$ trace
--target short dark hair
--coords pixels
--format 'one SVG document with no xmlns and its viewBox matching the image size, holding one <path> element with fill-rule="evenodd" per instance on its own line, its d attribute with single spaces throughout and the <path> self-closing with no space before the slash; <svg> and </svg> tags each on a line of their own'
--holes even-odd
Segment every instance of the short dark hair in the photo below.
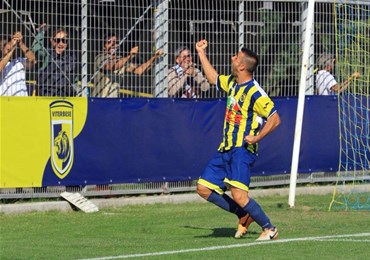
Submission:
<svg viewBox="0 0 370 260">
<path fill-rule="evenodd" d="M 110 31 L 107 31 L 103 36 L 103 43 L 105 43 L 112 37 L 116 37 L 118 36 L 114 33 Z"/>
<path fill-rule="evenodd" d="M 246 66 L 247 64 L 247 71 L 251 73 L 253 73 L 256 69 L 259 64 L 259 59 L 257 54 L 251 50 L 245 47 L 243 47 L 242 49 L 241 47 L 241 51 L 245 56 L 245 61 L 244 59 Z"/>
<path fill-rule="evenodd" d="M 67 31 L 64 27 L 61 27 L 57 28 L 57 29 L 53 31 L 53 39 L 58 33 L 63 32 L 67 35 L 65 36 L 68 36 L 68 32 Z"/>
</svg>

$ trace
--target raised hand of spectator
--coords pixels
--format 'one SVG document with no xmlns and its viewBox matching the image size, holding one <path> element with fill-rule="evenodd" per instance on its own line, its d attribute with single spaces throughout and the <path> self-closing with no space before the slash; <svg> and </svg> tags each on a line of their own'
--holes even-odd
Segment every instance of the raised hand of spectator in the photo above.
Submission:
<svg viewBox="0 0 370 260">
<path fill-rule="evenodd" d="M 138 53 L 139 49 L 139 48 L 140 47 L 137 46 L 133 47 L 130 51 L 130 56 L 134 56 Z"/>
<path fill-rule="evenodd" d="M 17 32 L 12 35 L 10 43 L 11 43 L 11 47 L 14 48 L 15 48 L 15 46 L 21 42 L 23 38 L 22 34 L 19 32 Z"/>
<path fill-rule="evenodd" d="M 18 44 L 22 42 L 23 38 L 22 34 L 20 33 L 22 32 L 17 31 L 19 32 L 14 33 L 12 37 L 12 40 L 16 41 L 17 44 L 18 42 Z"/>
<path fill-rule="evenodd" d="M 184 72 L 187 74 L 193 77 L 197 76 L 196 75 L 196 69 L 195 71 L 196 64 L 194 63 L 190 63 L 188 69 Z"/>
<path fill-rule="evenodd" d="M 164 53 L 162 49 L 158 49 L 155 53 L 155 57 L 158 58 L 162 56 L 163 54 L 164 56 Z"/>
<path fill-rule="evenodd" d="M 35 30 L 40 33 L 41 32 L 46 32 L 48 29 L 48 25 L 45 23 L 43 23 Z"/>
<path fill-rule="evenodd" d="M 359 78 L 360 77 L 360 73 L 359 72 L 355 72 L 352 74 L 352 78 Z"/>
</svg>

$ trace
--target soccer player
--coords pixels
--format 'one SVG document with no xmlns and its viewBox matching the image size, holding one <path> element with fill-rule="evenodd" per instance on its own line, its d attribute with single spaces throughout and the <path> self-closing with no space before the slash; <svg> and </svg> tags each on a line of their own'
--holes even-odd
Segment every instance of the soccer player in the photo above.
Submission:
<svg viewBox="0 0 370 260">
<path fill-rule="evenodd" d="M 232 59 L 232 75 L 219 75 L 209 61 L 205 51 L 208 45 L 207 40 L 202 40 L 196 43 L 196 48 L 206 76 L 210 84 L 216 84 L 218 89 L 227 92 L 227 105 L 224 123 L 223 138 L 218 150 L 209 162 L 205 170 L 199 179 L 197 185 L 197 192 L 201 197 L 225 210 L 235 214 L 239 217 L 238 230 L 234 237 L 239 238 L 246 232 L 249 225 L 253 220 L 263 229 L 258 241 L 278 239 L 278 231 L 256 201 L 248 196 L 251 168 L 257 156 L 258 142 L 276 128 L 281 123 L 279 115 L 271 100 L 253 77 L 253 73 L 258 65 L 258 55 L 246 48 L 242 48 Z M 227 184 L 230 188 L 232 199 L 225 194 Z M 264 124 L 262 119 L 266 120 Z"/>
</svg>

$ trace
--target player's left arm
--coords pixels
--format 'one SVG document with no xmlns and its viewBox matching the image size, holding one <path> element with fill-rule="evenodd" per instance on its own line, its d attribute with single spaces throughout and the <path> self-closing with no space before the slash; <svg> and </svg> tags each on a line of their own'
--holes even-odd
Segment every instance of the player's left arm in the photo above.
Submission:
<svg viewBox="0 0 370 260">
<path fill-rule="evenodd" d="M 261 130 L 258 135 L 254 136 L 250 135 L 247 136 L 243 139 L 249 144 L 253 144 L 257 143 L 270 133 L 274 131 L 279 124 L 280 126 L 281 121 L 280 117 L 277 111 L 274 112 L 267 120 L 265 124 L 263 126 Z"/>
<path fill-rule="evenodd" d="M 263 118 L 267 118 L 267 120 L 263 126 L 260 132 L 256 136 L 252 135 L 248 135 L 243 139 L 249 144 L 253 144 L 257 143 L 261 140 L 266 136 L 276 129 L 276 127 L 280 125 L 281 121 L 280 117 L 276 109 L 272 100 L 266 95 L 263 95 L 257 99 L 254 106 L 254 109 L 257 114 Z"/>
</svg>

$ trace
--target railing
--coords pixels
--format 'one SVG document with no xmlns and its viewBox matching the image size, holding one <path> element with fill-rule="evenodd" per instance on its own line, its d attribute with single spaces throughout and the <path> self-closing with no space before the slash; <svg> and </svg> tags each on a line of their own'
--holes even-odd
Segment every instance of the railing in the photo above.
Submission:
<svg viewBox="0 0 370 260">
<path fill-rule="evenodd" d="M 57 186 L 37 188 L 6 188 L 0 189 L 0 199 L 5 201 L 11 199 L 53 198 L 59 198 L 61 193 L 65 191 L 72 192 L 78 192 L 87 197 L 105 197 L 141 195 L 160 194 L 169 194 L 189 192 L 195 192 L 196 187 L 196 183 L 195 179 L 190 181 L 165 182 L 145 183 L 134 183 L 107 185 L 66 186 Z M 261 176 L 252 177 L 251 185 L 250 188 L 255 189 L 261 187 L 284 186 L 289 185 L 290 174 L 281 174 L 283 175 Z M 337 181 L 337 172 L 315 172 L 317 173 L 305 174 L 298 174 L 297 182 L 298 184 L 323 183 L 331 184 Z M 353 172 L 352 176 L 347 176 L 343 182 L 347 182 L 370 183 L 370 175 L 357 174 Z"/>
</svg>

